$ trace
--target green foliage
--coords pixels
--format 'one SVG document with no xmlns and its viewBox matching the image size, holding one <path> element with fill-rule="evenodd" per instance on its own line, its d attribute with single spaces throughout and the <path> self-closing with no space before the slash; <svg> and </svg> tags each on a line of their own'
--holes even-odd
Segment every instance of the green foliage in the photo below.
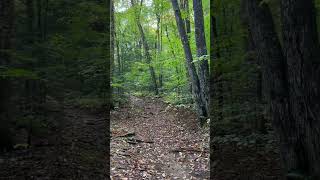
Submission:
<svg viewBox="0 0 320 180">
<path fill-rule="evenodd" d="M 145 95 L 150 94 L 153 90 L 153 86 L 149 70 L 149 66 L 146 62 L 145 56 L 134 12 L 140 12 L 139 16 L 139 20 L 142 25 L 149 46 L 152 59 L 151 65 L 155 70 L 157 81 L 161 95 L 167 101 L 173 104 L 188 104 L 192 102 L 191 93 L 189 89 L 188 78 L 185 63 L 184 52 L 177 29 L 174 15 L 170 1 L 155 0 L 144 2 L 142 6 L 138 5 L 132 8 L 129 0 L 115 0 L 115 17 L 116 41 L 120 47 L 115 46 L 114 54 L 115 58 L 112 81 L 112 85 L 114 89 L 114 96 L 120 96 L 119 94 L 126 94 Z M 207 42 L 209 42 L 210 24 L 209 13 L 209 8 L 204 7 L 204 11 L 206 28 L 206 36 Z M 189 16 L 186 11 L 182 11 L 183 18 L 189 17 L 191 24 L 191 28 L 193 29 L 192 4 L 190 0 Z M 159 30 L 161 42 L 161 51 L 157 47 L 158 40 L 157 31 L 157 16 L 160 16 L 161 21 Z M 193 54 L 196 54 L 195 35 L 193 30 L 189 35 Z M 195 63 L 198 61 L 207 60 L 208 56 L 199 57 L 195 58 Z M 118 62 L 117 50 L 120 54 L 120 65 Z M 203 3 L 209 4 L 208 0 Z M 119 66 L 121 67 L 119 71 Z"/>
<path fill-rule="evenodd" d="M 209 59 L 209 55 L 203 55 L 199 57 L 196 56 L 192 59 L 194 59 L 193 62 L 194 63 L 201 61 L 208 61 Z"/>
<path fill-rule="evenodd" d="M 173 92 L 169 93 L 166 93 L 164 98 L 165 102 L 175 105 L 182 105 L 191 104 L 192 102 L 192 97 L 189 95 L 184 95 L 179 93 Z"/>
</svg>

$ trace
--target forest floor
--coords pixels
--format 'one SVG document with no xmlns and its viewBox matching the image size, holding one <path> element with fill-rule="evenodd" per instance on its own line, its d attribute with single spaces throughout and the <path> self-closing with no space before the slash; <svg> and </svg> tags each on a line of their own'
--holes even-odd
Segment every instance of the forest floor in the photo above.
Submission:
<svg viewBox="0 0 320 180">
<path fill-rule="evenodd" d="M 195 115 L 191 109 L 175 107 L 163 102 L 160 98 L 139 98 L 132 95 L 126 104 L 116 109 L 111 112 L 111 178 L 115 180 L 136 179 L 209 179 L 209 128 L 200 128 Z M 48 179 L 110 179 L 106 175 L 107 155 L 105 138 L 107 132 L 105 128 L 107 123 L 106 112 L 100 111 L 91 111 L 70 105 L 52 104 L 48 107 L 47 121 L 50 122 L 47 134 L 39 137 L 32 137 L 32 145 L 30 149 L 22 146 L 26 142 L 27 132 L 22 129 L 17 131 L 17 139 L 20 139 L 20 146 L 13 151 L 0 155 L 0 179 L 39 179 L 43 180 Z M 266 135 L 262 137 L 256 137 L 254 142 L 251 137 L 244 142 L 237 136 L 215 137 L 217 143 L 213 153 L 212 179 L 223 180 L 251 179 L 255 180 L 266 179 L 283 179 L 278 150 L 272 136 Z"/>
<path fill-rule="evenodd" d="M 93 179 L 108 179 L 105 174 L 106 164 L 106 146 L 105 141 L 106 133 L 105 128 L 108 121 L 105 117 L 105 113 L 97 112 L 93 113 L 70 105 L 63 106 L 58 103 L 51 103 L 49 109 L 47 116 L 47 120 L 50 124 L 47 133 L 41 137 L 33 137 L 31 147 L 29 148 L 23 146 L 26 141 L 27 133 L 23 130 L 17 130 L 17 135 L 22 144 L 13 151 L 0 155 L 0 179 L 13 179 L 17 180 L 30 179 L 42 180 L 49 179 Z"/>
<path fill-rule="evenodd" d="M 195 114 L 190 110 L 183 108 L 177 108 L 169 105 L 156 98 L 139 98 L 131 95 L 129 102 L 123 107 L 111 112 L 111 128 L 112 132 L 111 145 L 111 178 L 115 180 L 136 179 L 209 179 L 209 134 L 208 129 L 201 129 L 198 124 Z"/>
<path fill-rule="evenodd" d="M 111 145 L 111 178 L 115 180 L 138 179 L 209 179 L 209 128 L 200 128 L 196 119 L 196 115 L 189 108 L 177 108 L 169 105 L 156 98 L 140 98 L 131 96 L 129 102 L 124 106 L 111 112 L 111 128 L 112 132 Z M 213 161 L 211 179 L 218 180 L 281 180 L 283 172 L 281 165 L 278 147 L 273 134 L 268 134 L 262 135 L 254 135 L 249 136 L 233 135 L 220 136 L 213 139 L 216 145 L 213 150 L 212 157 Z"/>
</svg>

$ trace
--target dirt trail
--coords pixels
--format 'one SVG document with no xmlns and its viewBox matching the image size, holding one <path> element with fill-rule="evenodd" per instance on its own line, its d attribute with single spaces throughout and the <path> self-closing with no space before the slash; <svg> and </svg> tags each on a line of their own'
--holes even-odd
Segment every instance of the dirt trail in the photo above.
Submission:
<svg viewBox="0 0 320 180">
<path fill-rule="evenodd" d="M 34 138 L 34 142 L 32 148 L 26 149 L 15 150 L 9 153 L 0 155 L 0 179 L 37 179 L 41 180 L 48 179 L 88 179 L 93 180 L 108 179 L 105 173 L 106 168 L 106 135 L 107 131 L 105 131 L 107 121 L 104 113 L 90 113 L 86 110 L 82 110 L 71 106 L 66 106 L 55 113 L 49 113 L 48 117 L 53 124 L 57 125 L 53 127 L 50 127 L 48 136 L 37 138 L 39 139 Z M 41 144 L 36 144 L 40 142 L 46 142 Z"/>
<path fill-rule="evenodd" d="M 197 121 L 194 114 L 189 110 L 181 108 L 167 107 L 169 106 L 158 99 L 152 99 L 131 97 L 127 106 L 119 109 L 111 113 L 111 128 L 112 132 L 111 147 L 111 173 L 112 179 L 209 179 L 208 160 L 209 162 L 208 138 L 208 134 L 197 126 Z"/>
</svg>

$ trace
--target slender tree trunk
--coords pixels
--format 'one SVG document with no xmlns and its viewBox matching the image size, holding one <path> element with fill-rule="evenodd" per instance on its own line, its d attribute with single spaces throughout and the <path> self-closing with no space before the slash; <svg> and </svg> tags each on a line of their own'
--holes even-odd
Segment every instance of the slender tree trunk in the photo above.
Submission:
<svg viewBox="0 0 320 180">
<path fill-rule="evenodd" d="M 156 29 L 157 37 L 157 46 L 156 44 L 157 52 L 157 56 L 159 59 L 159 57 L 161 53 L 161 29 L 160 31 L 161 27 L 161 14 L 157 11 L 159 11 L 159 7 L 157 7 L 156 20 L 157 18 L 157 31 Z M 162 66 L 160 62 L 160 66 L 159 81 L 159 87 L 161 88 L 163 84 L 163 77 Z"/>
<path fill-rule="evenodd" d="M 0 66 L 9 66 L 10 62 L 11 56 L 9 51 L 12 50 L 13 45 L 12 38 L 13 40 L 14 18 L 14 1 L 10 0 L 1 0 L 0 3 Z M 11 86 L 10 79 L 2 77 L 0 77 L 0 149 L 11 149 L 12 145 L 10 129 L 10 97 L 11 95 L 10 90 Z"/>
<path fill-rule="evenodd" d="M 114 26 L 114 37 L 116 53 L 117 59 L 117 72 L 118 78 L 121 78 L 122 72 L 122 66 L 121 59 L 120 50 L 119 39 L 117 38 L 121 37 L 117 35 L 117 30 L 115 29 L 117 29 L 115 25 Z M 118 89 L 118 94 L 122 93 L 121 92 L 120 86 Z"/>
<path fill-rule="evenodd" d="M 290 94 L 292 109 L 292 114 L 298 129 L 291 135 L 295 142 L 295 154 L 297 157 L 292 161 L 287 163 L 289 170 L 300 171 L 313 177 L 320 180 L 320 94 L 320 49 L 318 37 L 315 9 L 313 0 L 281 0 L 282 31 L 284 48 L 284 54 L 287 59 L 288 69 L 288 77 L 290 89 Z"/>
<path fill-rule="evenodd" d="M 169 32 L 168 31 L 167 26 L 165 26 L 165 31 L 167 39 L 168 39 L 169 45 L 171 52 L 172 55 L 174 59 L 176 59 L 176 55 L 172 44 L 171 40 L 169 36 Z M 178 79 L 179 84 L 178 85 L 178 93 L 182 92 L 181 91 L 180 84 L 180 75 L 179 66 L 178 64 L 175 68 Z"/>
<path fill-rule="evenodd" d="M 193 0 L 194 17 L 195 25 L 195 37 L 196 41 L 197 53 L 198 58 L 199 58 L 208 54 L 207 51 L 206 41 L 204 25 L 204 19 L 202 5 L 202 0 Z M 208 60 L 206 59 L 200 61 L 199 76 L 201 91 L 202 97 L 205 104 L 206 111 L 208 112 L 208 108 L 209 100 L 208 95 L 209 97 L 209 67 Z"/>
<path fill-rule="evenodd" d="M 182 18 L 183 26 L 184 24 L 186 32 L 189 42 L 190 40 L 191 26 L 190 19 L 189 4 L 189 0 L 180 0 L 180 4 L 181 10 L 183 10 L 186 15 L 186 17 L 184 18 Z M 189 90 L 191 94 L 192 92 L 192 84 L 193 83 L 189 82 Z M 188 73 L 188 69 L 187 66 L 185 66 L 187 74 L 186 72 L 186 76 L 189 78 L 190 78 Z"/>
<path fill-rule="evenodd" d="M 170 37 L 169 38 L 169 33 L 167 27 L 167 25 L 165 28 L 166 36 L 168 40 L 171 52 L 174 58 L 176 58 L 175 51 L 174 53 L 174 48 L 172 47 L 172 43 Z"/>
<path fill-rule="evenodd" d="M 110 20 L 110 42 L 111 40 L 110 47 L 110 52 L 111 56 L 110 60 L 111 76 L 111 77 L 115 75 L 115 61 L 114 57 L 115 47 L 115 24 L 114 7 L 114 2 L 112 1 L 110 1 Z M 114 108 L 114 102 L 112 98 L 110 100 L 111 109 L 112 108 Z M 111 97 L 114 92 L 114 89 L 111 85 L 110 88 Z M 112 78 L 109 80 L 111 80 L 110 82 L 112 85 Z"/>
<path fill-rule="evenodd" d="M 160 23 L 159 27 L 160 27 L 159 37 L 160 35 L 159 40 L 159 53 L 161 56 L 161 54 L 163 47 L 162 40 L 163 32 L 162 28 L 163 30 L 162 25 L 162 21 L 160 18 Z M 164 80 L 163 75 L 163 67 L 161 63 L 160 72 L 161 76 L 160 81 L 161 79 L 160 83 L 160 87 L 164 86 L 163 85 L 163 78 Z"/>
<path fill-rule="evenodd" d="M 175 15 L 176 21 L 180 36 L 183 46 L 185 54 L 188 71 L 192 85 L 192 89 L 193 97 L 194 100 L 196 105 L 197 113 L 201 121 L 205 119 L 206 116 L 207 118 L 207 112 L 205 106 L 205 102 L 204 102 L 202 97 L 201 96 L 201 91 L 200 82 L 197 74 L 196 69 L 193 63 L 193 59 L 189 42 L 183 22 L 181 15 L 181 14 L 177 0 L 171 0 L 173 8 Z"/>
<path fill-rule="evenodd" d="M 119 40 L 116 38 L 120 38 L 116 35 L 118 34 L 115 32 L 115 37 L 116 51 L 117 57 L 118 71 L 118 76 L 121 76 L 122 70 L 121 66 L 122 67 L 121 59 L 120 50 Z"/>
<path fill-rule="evenodd" d="M 186 16 L 183 20 L 183 21 L 185 25 L 186 32 L 189 38 L 189 35 L 191 32 L 190 14 L 189 9 L 189 0 L 181 0 L 180 3 L 181 1 L 181 5 L 180 5 L 182 10 L 185 11 Z"/>
<path fill-rule="evenodd" d="M 145 36 L 143 28 L 140 22 L 140 16 L 136 11 L 135 13 L 136 23 L 138 27 L 139 33 L 140 31 L 141 38 L 143 45 L 145 53 L 147 64 L 149 65 L 149 69 L 152 80 L 153 86 L 154 91 L 157 96 L 159 94 L 158 89 L 157 79 L 156 76 L 155 71 L 152 65 L 151 64 L 151 60 L 152 62 L 151 56 L 149 52 L 149 47 L 146 39 Z M 131 0 L 131 4 L 133 8 L 135 5 L 134 0 Z M 141 5 L 142 3 L 144 1 L 141 1 Z"/>
</svg>

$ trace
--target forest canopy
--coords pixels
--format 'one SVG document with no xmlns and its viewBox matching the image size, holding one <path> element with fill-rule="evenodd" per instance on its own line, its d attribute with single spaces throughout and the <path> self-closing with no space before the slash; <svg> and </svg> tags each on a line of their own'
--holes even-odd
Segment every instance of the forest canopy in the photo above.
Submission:
<svg viewBox="0 0 320 180">
<path fill-rule="evenodd" d="M 114 22 L 115 32 L 115 51 L 112 86 L 116 95 L 121 95 L 121 91 L 133 93 L 155 93 L 154 86 L 156 81 L 158 91 L 164 96 L 167 101 L 176 104 L 190 103 L 192 101 L 190 89 L 190 85 L 187 72 L 184 52 L 177 26 L 173 10 L 170 1 L 150 0 L 138 2 L 133 6 L 131 1 L 127 0 L 114 1 L 115 13 L 115 18 Z M 187 1 L 190 8 L 181 10 L 182 17 L 187 20 L 190 31 L 188 35 L 193 56 L 193 65 L 199 66 L 199 61 L 207 61 L 208 54 L 204 54 L 201 58 L 197 56 L 197 50 L 195 40 L 194 16 L 191 7 L 192 1 Z M 209 27 L 209 1 L 203 1 L 203 9 L 206 40 L 207 47 L 209 47 L 210 32 Z M 148 46 L 150 57 L 150 63 L 145 56 L 145 51 L 140 32 L 137 23 L 141 25 Z M 152 76 L 149 72 L 149 64 L 153 67 L 156 80 L 152 80 Z"/>
<path fill-rule="evenodd" d="M 136 150 L 142 147 L 160 147 L 168 153 L 179 152 L 177 157 L 186 152 L 201 153 L 197 156 L 187 156 L 190 162 L 196 161 L 199 172 L 188 175 L 207 177 L 207 165 L 210 145 L 211 177 L 218 179 L 228 176 L 241 179 L 268 177 L 281 178 L 320 179 L 320 85 L 319 0 L 112 0 L 0 0 L 0 177 L 23 173 L 16 164 L 38 166 L 35 162 L 23 163 L 28 152 L 40 153 L 43 146 L 51 153 L 72 157 L 77 163 L 68 164 L 75 167 L 80 162 L 102 162 L 101 149 L 109 149 L 104 140 L 112 137 L 126 141 L 112 141 Z M 167 134 L 173 132 L 171 139 L 179 146 L 182 141 L 186 147 L 172 150 L 165 145 L 173 142 L 158 143 L 154 140 L 139 139 L 136 132 L 118 130 L 119 125 L 143 131 L 150 130 L 145 136 L 154 135 L 166 140 Z M 49 170 L 54 165 L 47 159 L 38 158 L 46 165 Z M 76 146 L 79 156 L 69 156 Z M 56 160 L 66 162 L 63 157 L 51 156 Z M 110 129 L 110 114 L 114 118 L 111 122 L 116 124 Z M 67 144 L 65 149 L 59 149 L 57 144 Z M 153 134 L 156 127 L 161 127 L 158 134 Z M 20 156 L 23 162 L 11 158 Z M 84 147 L 78 139 L 86 141 Z M 172 164 L 178 165 L 175 161 L 167 159 Z M 146 146 L 134 146 L 142 142 Z M 229 171 L 231 163 L 235 171 Z M 91 169 L 89 173 L 94 176 L 95 171 Z M 190 137 L 196 137 L 193 143 Z M 210 127 L 210 144 L 208 137 Z M 104 172 L 96 172 L 102 176 Z"/>
</svg>

